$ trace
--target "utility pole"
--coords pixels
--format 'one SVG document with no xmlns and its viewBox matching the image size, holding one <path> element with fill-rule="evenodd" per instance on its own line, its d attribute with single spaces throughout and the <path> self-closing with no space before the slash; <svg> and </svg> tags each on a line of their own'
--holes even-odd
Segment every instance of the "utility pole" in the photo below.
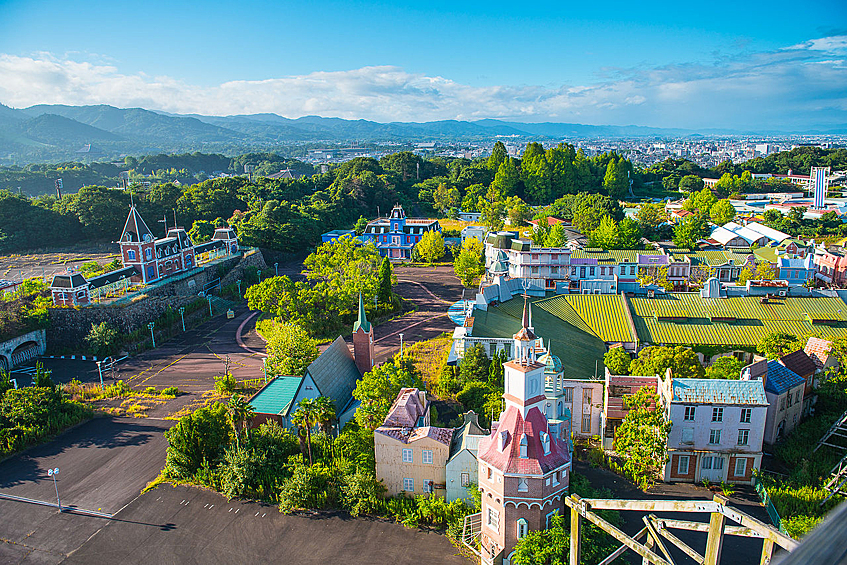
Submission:
<svg viewBox="0 0 847 565">
<path fill-rule="evenodd" d="M 168 230 L 167 223 L 167 219 L 166 215 L 163 215 L 163 219 L 162 220 L 158 220 L 159 223 L 163 223 L 164 224 L 164 228 L 165 236 L 167 236 Z"/>
</svg>

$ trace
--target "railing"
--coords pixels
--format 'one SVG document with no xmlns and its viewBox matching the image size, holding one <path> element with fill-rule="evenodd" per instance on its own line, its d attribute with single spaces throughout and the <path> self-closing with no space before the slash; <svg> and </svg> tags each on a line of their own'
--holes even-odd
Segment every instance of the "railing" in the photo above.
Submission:
<svg viewBox="0 0 847 565">
<path fill-rule="evenodd" d="M 754 486 L 759 496 L 761 501 L 767 512 L 774 526 L 782 533 L 787 533 L 781 523 L 781 518 L 770 497 L 764 485 L 754 477 Z"/>
<path fill-rule="evenodd" d="M 481 513 L 477 513 L 469 515 L 464 518 L 462 536 L 462 543 L 472 552 L 477 556 L 480 557 L 479 546 L 479 537 L 481 530 Z"/>
</svg>

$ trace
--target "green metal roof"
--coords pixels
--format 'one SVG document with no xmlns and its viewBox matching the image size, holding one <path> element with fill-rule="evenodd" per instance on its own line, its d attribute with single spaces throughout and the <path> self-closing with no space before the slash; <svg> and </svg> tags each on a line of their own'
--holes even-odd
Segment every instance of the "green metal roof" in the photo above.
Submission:
<svg viewBox="0 0 847 565">
<path fill-rule="evenodd" d="M 304 377 L 284 376 L 280 376 L 275 378 L 257 393 L 249 402 L 253 406 L 255 413 L 272 414 L 287 416 L 302 381 Z"/>
<path fill-rule="evenodd" d="M 603 356 L 606 350 L 605 342 L 591 333 L 562 320 L 541 307 L 544 299 L 533 300 L 532 316 L 534 333 L 545 340 L 562 361 L 566 378 L 589 378 L 595 374 L 595 367 L 600 375 L 603 369 Z M 497 306 L 489 306 L 487 311 L 475 309 L 473 313 L 474 318 L 473 337 L 511 338 L 521 327 L 522 300 L 514 299 Z"/>
<path fill-rule="evenodd" d="M 371 326 L 366 317 L 363 301 L 363 298 L 360 292 L 359 296 L 358 315 L 357 321 L 353 324 L 353 334 L 361 328 L 363 332 L 367 333 L 371 330 Z"/>
</svg>

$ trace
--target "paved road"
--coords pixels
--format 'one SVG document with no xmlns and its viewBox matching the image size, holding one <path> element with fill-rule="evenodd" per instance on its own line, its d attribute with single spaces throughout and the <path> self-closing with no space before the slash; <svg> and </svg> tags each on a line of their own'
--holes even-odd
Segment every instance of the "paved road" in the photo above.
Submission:
<svg viewBox="0 0 847 565">
<path fill-rule="evenodd" d="M 164 465 L 166 444 L 163 433 L 174 422 L 146 419 L 99 417 L 67 431 L 48 443 L 40 445 L 0 462 L 0 493 L 55 503 L 55 489 L 46 469 L 59 467 L 58 486 L 63 505 L 108 513 L 117 512 L 136 497 L 148 482 L 155 477 Z M 0 498 L 0 563 L 59 563 L 105 524 L 105 519 L 75 514 L 59 514 L 56 508 Z"/>
<path fill-rule="evenodd" d="M 373 519 L 353 519 L 344 515 L 316 514 L 305 516 L 281 515 L 275 507 L 254 502 L 228 501 L 223 496 L 201 489 L 163 485 L 137 499 L 66 560 L 66 564 L 116 563 L 139 564 L 162 563 L 280 563 L 312 564 L 345 563 L 415 565 L 422 563 L 467 565 L 469 561 L 458 555 L 446 537 L 433 533 L 405 528 L 401 525 Z"/>
</svg>

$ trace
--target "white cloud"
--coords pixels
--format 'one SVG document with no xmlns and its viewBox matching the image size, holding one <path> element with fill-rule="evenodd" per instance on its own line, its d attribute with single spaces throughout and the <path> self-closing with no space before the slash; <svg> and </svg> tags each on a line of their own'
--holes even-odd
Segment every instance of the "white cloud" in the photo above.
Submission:
<svg viewBox="0 0 847 565">
<path fill-rule="evenodd" d="M 843 55 L 847 50 L 847 35 L 815 39 L 773 52 L 758 53 L 735 59 L 717 58 L 713 64 L 684 64 L 648 69 L 610 69 L 601 83 L 552 87 L 527 85 L 469 86 L 444 77 L 408 72 L 393 66 L 373 66 L 345 71 L 321 72 L 257 81 L 232 81 L 209 87 L 188 84 L 173 77 L 123 73 L 101 55 L 94 62 L 44 53 L 27 56 L 0 54 L 0 102 L 19 108 L 37 104 L 108 104 L 120 107 L 140 107 L 171 112 L 221 115 L 271 112 L 290 117 L 309 115 L 383 121 L 425 121 L 447 119 L 503 118 L 530 121 L 547 120 L 685 127 L 790 128 L 847 122 L 847 77 Z"/>
</svg>

